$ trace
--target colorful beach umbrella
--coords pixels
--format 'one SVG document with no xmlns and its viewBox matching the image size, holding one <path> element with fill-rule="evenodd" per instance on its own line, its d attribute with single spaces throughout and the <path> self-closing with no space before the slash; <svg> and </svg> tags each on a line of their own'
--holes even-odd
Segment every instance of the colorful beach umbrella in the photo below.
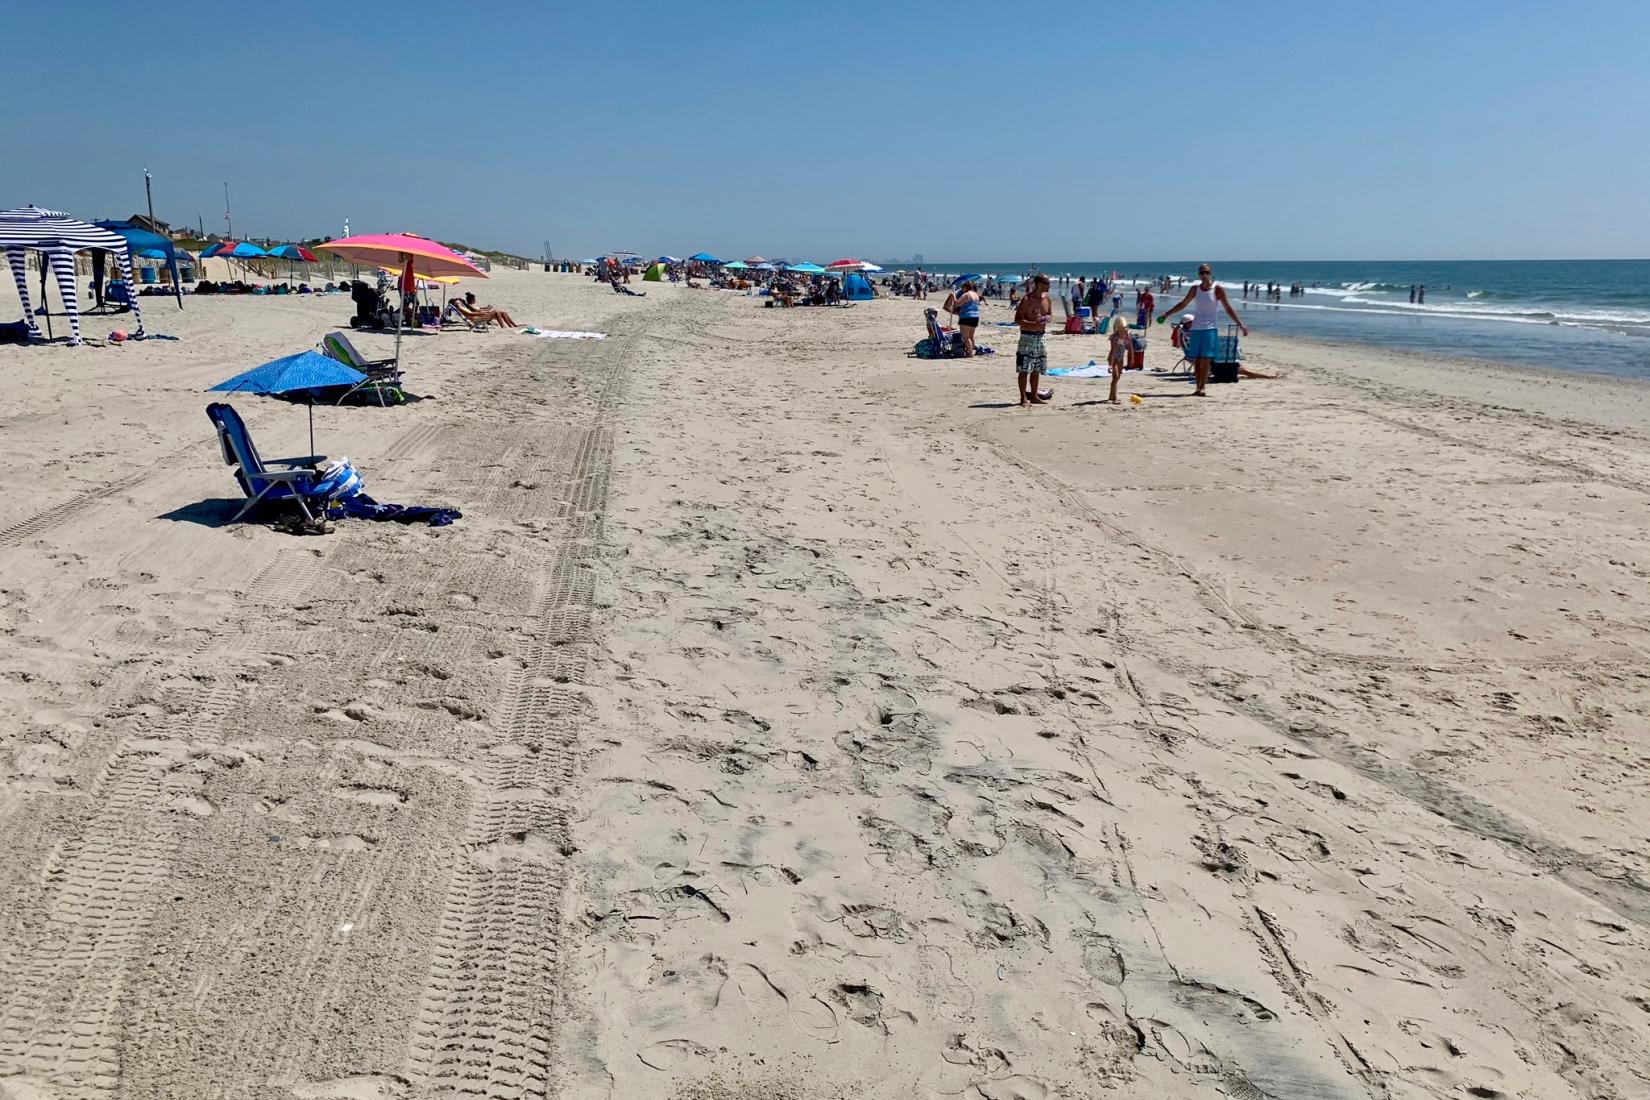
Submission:
<svg viewBox="0 0 1650 1100">
<path fill-rule="evenodd" d="M 449 276 L 483 278 L 489 277 L 463 256 L 430 239 L 407 233 L 358 235 L 330 241 L 317 246 L 318 250 L 329 252 L 350 263 L 373 267 L 393 265 L 404 270 L 410 266 L 416 275 L 434 277 Z M 403 261 L 403 257 L 410 258 L 410 263 Z"/>
<path fill-rule="evenodd" d="M 734 261 L 723 265 L 730 270 L 746 270 L 750 265 L 741 261 Z"/>
<path fill-rule="evenodd" d="M 815 274 L 824 272 L 825 268 L 810 262 L 804 262 L 802 263 L 789 265 L 786 270 L 797 273 L 802 273 Z"/>
<path fill-rule="evenodd" d="M 275 257 L 309 263 L 317 262 L 317 258 L 311 250 L 303 246 L 295 244 L 284 244 L 268 250 L 268 254 Z"/>
<path fill-rule="evenodd" d="M 838 271 L 859 270 L 863 267 L 864 261 L 852 258 L 843 258 L 834 261 L 826 266 L 826 270 Z"/>
<path fill-rule="evenodd" d="M 698 252 L 689 257 L 691 261 L 715 264 L 721 264 L 723 261 L 708 252 Z"/>
<path fill-rule="evenodd" d="M 487 275 L 462 255 L 430 239 L 408 233 L 356 235 L 327 242 L 317 247 L 349 262 L 369 266 L 392 266 L 398 269 L 400 289 L 404 300 L 416 293 L 416 278 L 472 277 L 486 279 Z M 402 331 L 401 316 L 404 311 L 397 310 L 395 360 L 398 365 Z"/>
</svg>

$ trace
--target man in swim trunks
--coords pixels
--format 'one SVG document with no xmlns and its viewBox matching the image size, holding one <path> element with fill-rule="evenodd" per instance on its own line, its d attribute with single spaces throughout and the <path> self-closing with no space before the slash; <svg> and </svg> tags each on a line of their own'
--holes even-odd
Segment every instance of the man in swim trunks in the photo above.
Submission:
<svg viewBox="0 0 1650 1100">
<path fill-rule="evenodd" d="M 1016 364 L 1019 404 L 1023 407 L 1048 403 L 1039 394 L 1039 383 L 1048 363 L 1044 336 L 1052 308 L 1049 295 L 1050 281 L 1047 275 L 1039 274 L 1034 278 L 1030 292 L 1016 307 L 1014 319 L 1021 330 L 1016 352 Z"/>
</svg>

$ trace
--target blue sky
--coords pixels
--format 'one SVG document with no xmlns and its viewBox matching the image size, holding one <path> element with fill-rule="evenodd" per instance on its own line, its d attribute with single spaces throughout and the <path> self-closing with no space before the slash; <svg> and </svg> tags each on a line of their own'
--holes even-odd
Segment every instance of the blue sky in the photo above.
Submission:
<svg viewBox="0 0 1650 1100">
<path fill-rule="evenodd" d="M 989 5 L 700 2 L 355 4 L 61 2 L 30 9 L 30 41 L 73 44 L 73 64 L 34 49 L 8 56 L 0 76 L 8 108 L 0 122 L 0 207 L 32 202 L 101 218 L 143 209 L 142 167 L 154 172 L 158 215 L 224 231 L 222 184 L 228 180 L 238 234 L 294 238 L 354 231 L 406 230 L 537 255 L 547 238 L 559 256 L 617 249 L 830 258 L 840 255 L 1041 261 L 1200 256 L 1218 259 L 1650 257 L 1650 144 L 1643 140 L 1650 95 L 1650 4 L 1520 3 Z M 99 51 L 110 81 L 79 62 Z"/>
</svg>

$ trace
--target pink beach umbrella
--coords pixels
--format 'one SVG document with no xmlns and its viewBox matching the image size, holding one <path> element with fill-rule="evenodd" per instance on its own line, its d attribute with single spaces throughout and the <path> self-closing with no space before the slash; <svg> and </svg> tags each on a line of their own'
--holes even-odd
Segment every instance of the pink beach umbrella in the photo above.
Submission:
<svg viewBox="0 0 1650 1100">
<path fill-rule="evenodd" d="M 417 278 L 469 277 L 487 279 L 487 275 L 463 256 L 430 239 L 407 233 L 358 235 L 327 242 L 317 247 L 349 262 L 366 266 L 389 267 L 399 269 L 401 290 L 404 297 L 414 294 Z M 402 326 L 397 323 L 396 358 L 398 363 Z"/>
</svg>

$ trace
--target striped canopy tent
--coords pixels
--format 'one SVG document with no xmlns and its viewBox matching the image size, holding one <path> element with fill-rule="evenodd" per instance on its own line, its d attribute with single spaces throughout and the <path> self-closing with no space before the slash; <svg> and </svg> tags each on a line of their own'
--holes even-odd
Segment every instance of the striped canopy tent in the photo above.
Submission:
<svg viewBox="0 0 1650 1100">
<path fill-rule="evenodd" d="M 48 264 L 55 275 L 71 326 L 71 346 L 82 343 L 75 275 L 74 254 L 89 249 L 102 249 L 114 254 L 120 273 L 128 288 L 129 299 L 136 321 L 136 336 L 141 339 L 145 334 L 141 311 L 134 288 L 130 248 L 126 239 L 115 232 L 75 219 L 64 213 L 29 206 L 0 212 L 0 243 L 14 276 L 31 338 L 39 338 L 40 334 L 28 294 L 24 253 L 31 249 L 42 253 L 42 313 L 44 309 L 46 268 Z"/>
</svg>

